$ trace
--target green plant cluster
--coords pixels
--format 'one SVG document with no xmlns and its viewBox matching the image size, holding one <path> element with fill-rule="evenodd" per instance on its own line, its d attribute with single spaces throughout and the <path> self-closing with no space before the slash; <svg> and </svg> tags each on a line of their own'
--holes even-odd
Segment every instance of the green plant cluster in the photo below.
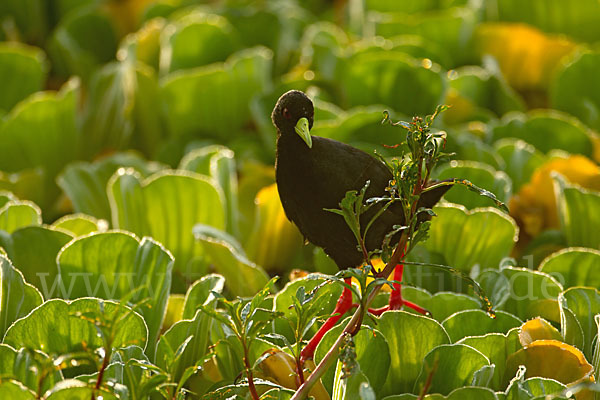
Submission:
<svg viewBox="0 0 600 400">
<path fill-rule="evenodd" d="M 343 141 L 386 159 L 413 150 L 401 128 L 381 123 L 383 109 L 395 121 L 432 113 L 438 104 L 451 105 L 435 122 L 434 131 L 454 159 L 426 172 L 438 181 L 460 178 L 493 193 L 510 208 L 510 213 L 491 207 L 489 197 L 472 195 L 467 187 L 454 187 L 434 210 L 426 241 L 412 248 L 405 269 L 403 296 L 431 311 L 431 317 L 398 310 L 365 321 L 354 339 L 346 338 L 340 360 L 311 392 L 316 399 L 490 399 L 595 398 L 600 368 L 600 273 L 600 95 L 600 6 L 596 0 L 566 2 L 559 0 L 355 0 L 339 1 L 311 0 L 1 0 L 0 5 L 0 373 L 0 399 L 116 399 L 251 398 L 290 398 L 305 377 L 293 377 L 298 367 L 289 363 L 332 310 L 343 286 L 330 282 L 337 269 L 321 250 L 303 244 L 303 238 L 285 218 L 274 184 L 275 130 L 268 118 L 277 98 L 288 89 L 303 89 L 316 103 L 313 134 Z M 497 318 L 490 318 L 465 278 L 438 266 L 447 265 L 479 282 L 493 305 Z M 344 320 L 325 336 L 314 356 L 318 365 L 347 324 Z M 374 307 L 386 304 L 388 293 L 375 296 Z M 320 274 L 297 273 L 287 279 L 293 268 Z"/>
</svg>

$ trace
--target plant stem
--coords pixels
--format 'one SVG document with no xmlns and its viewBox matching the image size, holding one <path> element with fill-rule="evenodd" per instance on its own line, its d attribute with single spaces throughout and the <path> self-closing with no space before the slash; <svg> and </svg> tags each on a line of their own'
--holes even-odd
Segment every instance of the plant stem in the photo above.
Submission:
<svg viewBox="0 0 600 400">
<path fill-rule="evenodd" d="M 363 305 L 359 305 L 357 309 L 350 320 L 320 363 L 305 382 L 301 385 L 294 395 L 290 400 L 302 400 L 306 398 L 311 388 L 331 366 L 338 354 L 341 343 L 346 333 L 354 335 L 359 331 L 362 322 L 363 312 Z M 393 253 L 385 267 L 375 275 L 379 277 L 387 278 L 398 264 L 400 264 L 405 256 L 409 237 L 412 237 L 414 227 L 410 227 L 409 232 L 403 232 Z M 413 194 L 419 196 L 423 189 L 424 182 L 427 181 L 429 174 L 427 173 L 424 181 L 421 172 L 423 160 L 421 157 L 418 162 L 419 166 L 418 177 Z M 368 296 L 364 306 L 367 311 L 370 304 L 384 284 L 375 287 Z M 417 200 L 412 204 L 407 221 L 411 221 L 416 212 Z M 361 246 L 365 252 L 364 243 L 361 241 Z"/>
<path fill-rule="evenodd" d="M 358 332 L 356 325 L 362 323 L 363 310 L 360 304 L 350 320 L 320 363 L 305 382 L 298 389 L 290 400 L 302 400 L 306 398 L 309 392 L 312 387 L 332 365 L 339 352 L 339 348 L 346 333 L 354 334 Z M 389 261 L 386 265 L 383 270 L 376 274 L 377 277 L 387 277 L 398 263 L 402 261 L 403 256 L 402 254 L 408 239 L 408 234 L 403 233 L 396 248 Z M 368 307 L 382 287 L 384 285 L 377 285 L 369 295 L 364 306 L 366 310 Z"/>
<path fill-rule="evenodd" d="M 248 380 L 249 390 L 251 394 L 253 400 L 259 400 L 259 396 L 258 395 L 254 384 L 254 380 L 252 370 L 249 364 L 248 357 L 248 349 L 245 342 L 242 343 L 244 350 L 244 359 L 243 359 L 246 369 L 247 378 Z"/>
<path fill-rule="evenodd" d="M 312 387 L 331 366 L 338 355 L 340 346 L 345 334 L 350 333 L 356 330 L 356 324 L 361 322 L 362 312 L 362 307 L 359 305 L 358 309 L 353 315 L 351 319 L 328 352 L 316 368 L 304 383 L 299 388 L 290 400 L 298 400 L 305 399 L 308 395 L 309 392 Z M 372 300 L 370 295 L 367 304 Z M 376 288 L 373 293 L 375 293 L 380 288 Z"/>
<path fill-rule="evenodd" d="M 437 359 L 436 361 L 433 366 L 433 367 L 429 373 L 426 381 L 423 387 L 417 400 L 423 400 L 425 396 L 429 391 L 432 383 L 433 377 L 437 369 L 439 362 Z"/>
<path fill-rule="evenodd" d="M 298 374 L 298 377 L 300 385 L 304 384 L 305 380 L 304 377 L 302 361 L 301 361 L 300 357 L 297 357 L 296 360 L 296 366 Z"/>
<path fill-rule="evenodd" d="M 107 351 L 104 357 L 102 365 L 99 371 L 98 376 L 95 387 L 95 390 L 99 390 L 103 380 L 103 376 L 106 369 L 108 367 L 110 355 L 110 351 Z M 94 391 L 91 396 L 91 400 L 95 400 L 95 391 Z"/>
</svg>

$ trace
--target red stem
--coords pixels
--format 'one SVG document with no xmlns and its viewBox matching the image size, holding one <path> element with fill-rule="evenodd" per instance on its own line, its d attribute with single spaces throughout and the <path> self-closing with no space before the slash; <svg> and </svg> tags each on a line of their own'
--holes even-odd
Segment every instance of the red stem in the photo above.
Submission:
<svg viewBox="0 0 600 400">
<path fill-rule="evenodd" d="M 102 365 L 98 374 L 98 376 L 95 387 L 95 390 L 99 390 L 103 380 L 103 376 L 106 369 L 108 367 L 110 354 L 106 353 L 104 358 L 103 361 Z M 95 391 L 93 391 L 91 396 L 91 400 L 95 400 Z"/>
<path fill-rule="evenodd" d="M 248 352 L 244 342 L 244 350 L 245 354 L 244 356 L 244 360 L 243 360 L 246 367 L 246 372 L 248 381 L 249 389 L 250 392 L 253 400 L 259 400 L 259 397 L 254 384 L 254 380 L 252 370 L 249 364 L 248 359 Z"/>
</svg>

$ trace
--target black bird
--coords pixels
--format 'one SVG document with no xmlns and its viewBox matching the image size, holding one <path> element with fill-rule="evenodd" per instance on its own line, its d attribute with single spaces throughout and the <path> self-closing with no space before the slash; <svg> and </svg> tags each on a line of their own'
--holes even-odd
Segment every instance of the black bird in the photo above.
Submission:
<svg viewBox="0 0 600 400">
<path fill-rule="evenodd" d="M 363 253 L 358 250 L 355 237 L 341 216 L 326 210 L 338 208 L 347 191 L 361 189 L 367 180 L 371 181 L 364 198 L 383 196 L 392 176 L 388 168 L 378 159 L 354 147 L 335 140 L 309 135 L 314 121 L 314 110 L 312 102 L 303 92 L 292 89 L 280 97 L 271 115 L 273 122 L 277 129 L 276 178 L 280 199 L 287 217 L 293 222 L 308 241 L 322 248 L 336 263 L 340 269 L 360 266 L 363 262 Z M 368 251 L 380 249 L 386 234 L 392 230 L 394 225 L 404 225 L 404 216 L 401 204 L 397 203 L 389 207 L 370 228 L 365 244 Z M 346 312 L 352 307 L 352 294 L 346 288 L 334 311 L 335 316 L 328 320 L 306 347 L 302 355 L 304 359 L 310 358 L 323 334 Z M 437 203 L 450 186 L 444 186 L 438 190 L 428 192 L 421 198 L 419 206 L 430 207 Z M 392 294 L 389 308 L 397 309 L 404 305 L 414 308 L 418 311 L 425 312 L 422 308 L 401 299 L 399 284 L 397 292 Z M 375 206 L 361 217 L 362 229 L 376 212 Z M 401 281 L 402 268 L 396 268 L 395 280 Z"/>
</svg>

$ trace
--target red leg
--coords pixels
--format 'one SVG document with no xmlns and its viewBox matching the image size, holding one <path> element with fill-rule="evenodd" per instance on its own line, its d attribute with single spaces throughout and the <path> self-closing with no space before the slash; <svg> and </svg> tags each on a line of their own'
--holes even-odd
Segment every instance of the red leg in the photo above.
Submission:
<svg viewBox="0 0 600 400">
<path fill-rule="evenodd" d="M 426 315 L 430 315 L 429 311 L 418 305 L 409 301 L 403 300 L 401 293 L 401 284 L 397 283 L 393 283 L 394 289 L 390 295 L 389 306 L 390 310 L 397 310 L 404 306 L 411 308 L 421 314 Z M 396 266 L 394 276 L 394 280 L 400 282 L 402 281 L 403 276 L 404 264 L 400 264 Z"/>
<path fill-rule="evenodd" d="M 389 310 L 397 310 L 401 308 L 404 303 L 402 298 L 401 289 L 402 289 L 400 283 L 393 283 L 393 290 L 390 295 L 389 304 Z M 403 277 L 404 264 L 397 264 L 394 270 L 394 276 L 392 280 L 401 282 Z"/>
<path fill-rule="evenodd" d="M 352 308 L 352 292 L 348 287 L 344 287 L 342 294 L 339 299 L 334 310 L 333 314 L 321 327 L 313 337 L 303 349 L 300 356 L 302 364 L 306 360 L 312 358 L 318 344 L 322 339 L 326 332 L 333 328 L 343 315 Z M 345 282 L 350 285 L 351 283 L 351 278 L 345 278 Z"/>
<path fill-rule="evenodd" d="M 390 295 L 389 304 L 390 305 L 375 309 L 369 308 L 369 312 L 373 315 L 380 316 L 384 312 L 390 310 L 397 310 L 401 308 L 404 302 L 401 295 L 401 284 L 393 283 L 393 289 Z M 393 280 L 401 282 L 403 274 L 403 264 L 397 264 L 394 270 Z"/>
<path fill-rule="evenodd" d="M 398 310 L 405 306 L 411 308 L 416 311 L 424 315 L 428 315 L 430 313 L 427 310 L 411 302 L 407 301 L 402 298 L 401 289 L 401 283 L 393 283 L 393 290 L 390 295 L 389 304 L 388 306 L 385 306 L 378 309 L 369 309 L 370 313 L 377 316 L 388 310 Z M 404 264 L 398 264 L 394 270 L 394 274 L 393 279 L 395 281 L 401 282 L 403 277 Z"/>
</svg>

